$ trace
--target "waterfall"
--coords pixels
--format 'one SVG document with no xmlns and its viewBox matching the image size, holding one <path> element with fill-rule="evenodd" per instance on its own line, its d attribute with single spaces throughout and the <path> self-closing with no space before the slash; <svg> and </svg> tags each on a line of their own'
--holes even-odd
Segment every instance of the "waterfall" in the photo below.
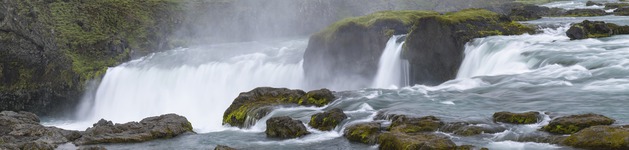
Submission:
<svg viewBox="0 0 629 150">
<path fill-rule="evenodd" d="M 409 82 L 408 77 L 408 61 L 401 59 L 401 54 L 403 49 L 404 41 L 400 41 L 400 39 L 404 39 L 405 35 L 394 35 L 388 41 L 382 55 L 381 55 L 377 73 L 372 85 L 373 88 L 384 88 L 399 87 L 408 86 Z"/>
<path fill-rule="evenodd" d="M 222 130 L 222 123 L 223 114 L 240 92 L 248 91 L 254 88 L 263 86 L 295 88 L 305 89 L 303 76 L 302 59 L 293 57 L 302 55 L 306 45 L 306 41 L 302 40 L 294 43 L 281 43 L 289 46 L 270 46 L 266 44 L 255 43 L 248 46 L 233 45 L 221 51 L 214 50 L 217 48 L 202 48 L 175 50 L 158 54 L 134 61 L 115 67 L 109 68 L 92 99 L 85 100 L 80 113 L 87 113 L 82 119 L 85 123 L 68 127 L 82 130 L 102 118 L 119 123 L 142 120 L 142 118 L 169 113 L 175 113 L 187 117 L 197 132 L 208 132 Z M 213 56 L 222 55 L 231 51 L 246 51 L 250 49 L 258 50 L 252 53 L 248 52 L 226 56 Z"/>
</svg>

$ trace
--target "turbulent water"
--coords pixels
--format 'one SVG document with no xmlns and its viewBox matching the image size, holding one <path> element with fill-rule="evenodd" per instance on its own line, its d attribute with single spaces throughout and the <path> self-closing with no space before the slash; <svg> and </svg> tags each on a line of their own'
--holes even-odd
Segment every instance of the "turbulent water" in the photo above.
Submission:
<svg viewBox="0 0 629 150">
<path fill-rule="evenodd" d="M 565 35 L 569 23 L 581 21 L 585 19 L 607 21 L 625 25 L 629 24 L 629 17 L 606 16 L 582 18 L 567 17 L 557 18 L 545 18 L 527 23 L 559 28 L 548 28 L 536 35 L 496 36 L 476 39 L 466 44 L 465 57 L 456 79 L 437 86 L 405 86 L 405 62 L 398 57 L 403 43 L 396 35 L 389 41 L 381 59 L 378 74 L 371 87 L 336 92 L 338 100 L 322 108 L 307 107 L 281 108 L 274 111 L 250 129 L 240 129 L 222 126 L 221 121 L 224 111 L 239 93 L 261 86 L 297 88 L 308 90 L 322 87 L 311 87 L 304 82 L 302 59 L 308 39 L 268 41 L 201 46 L 158 53 L 111 68 L 92 94 L 87 94 L 77 119 L 72 121 L 50 121 L 45 124 L 72 129 L 84 129 L 101 118 L 119 122 L 136 121 L 142 118 L 167 113 L 177 113 L 189 118 L 198 134 L 180 136 L 172 139 L 133 144 L 118 144 L 104 145 L 109 149 L 210 149 L 220 144 L 242 149 L 377 149 L 377 147 L 347 142 L 342 136 L 344 127 L 355 123 L 371 121 L 378 111 L 419 116 L 434 115 L 446 121 L 464 121 L 491 124 L 491 114 L 500 111 L 539 111 L 548 114 L 542 123 L 520 126 L 504 125 L 508 130 L 504 132 L 466 137 L 446 134 L 459 145 L 468 144 L 495 149 L 572 149 L 556 145 L 516 141 L 527 136 L 545 133 L 537 131 L 541 126 L 547 124 L 550 116 L 575 114 L 592 112 L 605 115 L 617 120 L 617 124 L 629 124 L 629 92 L 629 36 L 625 35 L 599 39 L 571 40 Z M 313 134 L 297 139 L 284 140 L 268 139 L 264 133 L 266 119 L 272 116 L 289 116 L 307 123 L 312 115 L 332 108 L 341 108 L 350 117 L 333 131 L 325 132 L 309 129 Z M 550 4 L 560 7 L 574 7 L 571 2 L 559 2 Z M 328 85 L 332 90 L 341 85 Z"/>
</svg>

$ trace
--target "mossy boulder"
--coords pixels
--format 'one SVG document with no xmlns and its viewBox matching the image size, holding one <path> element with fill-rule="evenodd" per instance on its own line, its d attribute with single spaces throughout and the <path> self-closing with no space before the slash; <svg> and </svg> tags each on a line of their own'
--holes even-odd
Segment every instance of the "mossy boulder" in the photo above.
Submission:
<svg viewBox="0 0 629 150">
<path fill-rule="evenodd" d="M 629 34 L 629 26 L 621 26 L 611 23 L 606 23 L 602 21 L 594 21 L 584 20 L 583 22 L 574 24 L 571 27 L 565 34 L 572 40 L 579 39 L 594 38 L 607 37 L 614 35 L 625 34 Z"/>
<path fill-rule="evenodd" d="M 593 114 L 589 114 L 573 115 L 569 116 L 559 117 L 552 120 L 550 122 L 548 125 L 543 127 L 542 130 L 552 133 L 559 134 L 571 134 L 592 126 L 603 125 L 609 125 L 614 124 L 615 120 L 602 115 L 597 114 Z"/>
<path fill-rule="evenodd" d="M 493 118 L 494 122 L 498 122 L 516 124 L 532 124 L 537 123 L 541 120 L 540 113 L 538 112 L 534 112 L 530 111 L 532 112 L 519 113 L 505 112 L 498 112 L 494 113 Z"/>
<path fill-rule="evenodd" d="M 600 6 L 604 6 L 604 4 L 596 2 L 591 1 L 587 1 L 586 4 L 586 6 L 594 6 L 595 5 Z"/>
<path fill-rule="evenodd" d="M 605 150 L 622 150 L 629 149 L 629 126 L 595 126 L 586 128 L 569 136 L 569 137 L 564 140 L 562 144 L 578 148 L 590 149 Z"/>
<path fill-rule="evenodd" d="M 376 144 L 377 142 L 378 136 L 380 135 L 381 131 L 381 124 L 376 122 L 373 122 L 369 123 L 363 123 L 352 125 L 346 128 L 344 132 L 344 137 L 346 137 L 349 141 L 367 144 Z"/>
<path fill-rule="evenodd" d="M 314 128 L 320 130 L 325 131 L 329 131 L 333 129 L 340 124 L 343 120 L 347 119 L 347 115 L 340 109 L 339 108 L 335 108 L 328 111 L 316 114 L 312 116 L 309 125 Z"/>
<path fill-rule="evenodd" d="M 578 17 L 584 17 L 595 16 L 599 16 L 608 15 L 606 14 L 608 13 L 601 9 L 575 9 L 571 10 L 568 10 L 565 14 L 565 16 Z"/>
<path fill-rule="evenodd" d="M 291 118 L 287 116 L 282 116 L 280 117 L 273 117 L 267 120 L 266 123 L 266 128 L 265 132 L 267 136 L 267 137 L 274 138 L 287 139 L 292 138 L 296 138 L 310 134 L 310 133 L 304 125 L 300 120 L 294 120 Z"/>
<path fill-rule="evenodd" d="M 616 9 L 625 7 L 629 7 L 629 3 L 605 3 L 605 9 Z"/>
<path fill-rule="evenodd" d="M 236 98 L 225 112 L 223 118 L 223 124 L 229 125 L 241 128 L 247 128 L 256 123 L 254 122 L 265 116 L 272 111 L 274 107 L 282 105 L 318 106 L 319 107 L 329 104 L 335 100 L 334 94 L 329 89 L 323 89 L 311 91 L 307 93 L 301 90 L 293 90 L 282 88 L 259 87 L 247 92 L 240 93 L 240 95 Z"/>
<path fill-rule="evenodd" d="M 218 145 L 213 149 L 216 150 L 238 150 L 234 148 L 233 148 L 223 145 Z"/>
<path fill-rule="evenodd" d="M 619 8 L 615 10 L 614 10 L 613 14 L 619 16 L 629 16 L 629 6 L 621 8 Z"/>
<path fill-rule="evenodd" d="M 462 136 L 471 136 L 485 133 L 489 133 L 487 134 L 502 132 L 506 130 L 506 128 L 499 126 L 484 125 L 478 124 L 473 124 L 465 122 L 456 122 L 452 123 L 447 123 L 439 129 L 439 131 L 446 132 L 454 133 L 454 134 Z"/>
<path fill-rule="evenodd" d="M 431 132 L 436 131 L 445 124 L 439 119 L 433 116 L 428 116 L 416 118 L 414 117 L 410 117 L 403 115 L 397 115 L 393 117 L 392 116 L 391 122 L 392 121 L 390 128 L 389 126 L 389 131 L 394 132 L 408 133 L 427 132 Z"/>
<path fill-rule="evenodd" d="M 158 139 L 171 138 L 185 133 L 192 132 L 192 125 L 185 117 L 174 114 L 166 114 L 158 116 L 145 118 L 139 122 L 130 122 L 122 124 L 114 124 L 110 121 L 102 119 L 93 125 L 93 127 L 89 128 L 83 133 L 81 137 L 74 141 L 73 143 L 77 145 L 87 145 L 109 143 L 131 143 L 148 141 Z"/>
<path fill-rule="evenodd" d="M 559 8 L 551 8 L 543 6 L 532 4 L 527 4 L 516 2 L 511 3 L 507 3 L 500 5 L 487 8 L 492 11 L 506 16 L 515 21 L 524 21 L 541 19 L 543 17 L 556 16 L 560 16 L 565 13 L 566 10 Z"/>
<path fill-rule="evenodd" d="M 418 133 L 408 134 L 396 132 L 387 132 L 381 134 L 378 138 L 379 149 L 384 150 L 413 150 L 418 149 L 425 150 L 451 150 L 457 148 L 456 144 L 447 137 L 442 135 L 439 135 L 431 133 Z"/>
</svg>

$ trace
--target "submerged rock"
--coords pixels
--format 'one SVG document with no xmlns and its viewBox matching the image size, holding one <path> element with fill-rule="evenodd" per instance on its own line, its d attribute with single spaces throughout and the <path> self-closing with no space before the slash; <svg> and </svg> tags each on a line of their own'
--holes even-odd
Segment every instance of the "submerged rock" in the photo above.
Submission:
<svg viewBox="0 0 629 150">
<path fill-rule="evenodd" d="M 430 132 L 437 131 L 440 127 L 444 125 L 444 123 L 439 119 L 433 116 L 427 116 L 418 118 L 408 117 L 404 115 L 399 115 L 392 117 L 392 123 L 390 127 L 389 128 L 390 131 L 395 132 L 409 133 L 424 132 Z"/>
<path fill-rule="evenodd" d="M 223 145 L 218 145 L 213 149 L 216 150 L 238 150 L 234 148 L 233 148 Z"/>
<path fill-rule="evenodd" d="M 114 124 L 110 121 L 102 119 L 86 130 L 81 137 L 73 142 L 77 145 L 83 145 L 107 143 L 121 143 L 140 142 L 164 138 L 171 138 L 187 132 L 193 132 L 191 123 L 184 117 L 174 114 L 167 114 L 159 116 L 146 118 L 138 122 L 131 122 L 123 124 Z"/>
<path fill-rule="evenodd" d="M 328 111 L 316 114 L 312 116 L 309 125 L 314 128 L 324 131 L 329 131 L 333 129 L 344 120 L 347 119 L 347 115 L 340 109 L 339 108 L 335 108 Z"/>
<path fill-rule="evenodd" d="M 559 134 L 571 134 L 592 126 L 603 125 L 609 125 L 614 124 L 615 120 L 602 115 L 594 114 L 589 114 L 575 115 L 567 116 L 556 118 L 550 121 L 548 125 L 543 127 L 542 130 L 552 133 Z"/>
<path fill-rule="evenodd" d="M 601 9 L 574 9 L 572 10 L 568 10 L 565 14 L 565 16 L 584 17 L 591 16 L 599 16 L 608 15 L 606 14 L 608 13 Z"/>
<path fill-rule="evenodd" d="M 370 123 L 363 123 L 352 125 L 346 128 L 344 132 L 344 137 L 346 137 L 349 141 L 362 143 L 367 144 L 376 144 L 377 142 L 378 136 L 380 135 L 381 131 L 381 124 L 376 122 L 372 122 Z"/>
<path fill-rule="evenodd" d="M 307 131 L 307 129 L 302 122 L 298 120 L 294 120 L 289 117 L 285 116 L 281 116 L 283 117 L 273 117 L 266 121 L 266 129 L 265 134 L 266 132 L 267 137 L 284 139 L 295 138 L 309 134 L 311 133 Z"/>
<path fill-rule="evenodd" d="M 240 93 L 240 95 L 236 98 L 225 112 L 223 116 L 223 124 L 227 124 L 235 127 L 244 128 L 254 124 L 256 122 L 245 122 L 248 120 L 257 120 L 267 115 L 275 106 L 284 105 L 291 105 L 314 106 L 320 107 L 326 105 L 335 100 L 334 94 L 329 89 L 323 89 L 311 91 L 307 93 L 301 90 L 293 90 L 282 88 L 259 87 L 247 92 Z"/>
<path fill-rule="evenodd" d="M 614 150 L 629 149 L 629 126 L 621 127 L 623 126 L 593 126 L 582 130 L 571 135 L 563 141 L 564 145 L 572 146 L 577 148 L 594 149 L 602 150 L 605 149 Z"/>
<path fill-rule="evenodd" d="M 498 112 L 494 113 L 493 118 L 494 122 L 498 122 L 516 124 L 532 124 L 536 123 L 540 121 L 540 113 L 531 111 L 531 112 L 520 113 L 504 112 Z"/>
<path fill-rule="evenodd" d="M 379 149 L 384 150 L 409 150 L 413 149 L 439 150 L 443 149 L 444 150 L 456 149 L 456 144 L 448 138 L 448 137 L 431 133 L 419 133 L 407 134 L 396 132 L 388 132 L 381 134 L 378 138 Z"/>
</svg>

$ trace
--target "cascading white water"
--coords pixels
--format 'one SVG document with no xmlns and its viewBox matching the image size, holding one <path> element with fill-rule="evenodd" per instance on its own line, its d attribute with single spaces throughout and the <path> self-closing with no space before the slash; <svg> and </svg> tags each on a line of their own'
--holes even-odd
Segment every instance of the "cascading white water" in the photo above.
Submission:
<svg viewBox="0 0 629 150">
<path fill-rule="evenodd" d="M 373 88 L 381 88 L 402 87 L 408 85 L 408 73 L 407 68 L 408 66 L 406 61 L 401 59 L 401 55 L 404 43 L 404 41 L 398 42 L 400 39 L 405 37 L 405 35 L 394 35 L 389 39 L 383 52 L 380 58 L 378 70 L 372 85 Z"/>
<path fill-rule="evenodd" d="M 305 41 L 299 41 L 292 47 L 272 47 L 264 50 L 265 45 L 255 44 L 251 45 L 266 51 L 246 54 L 236 54 L 225 59 L 213 60 L 209 58 L 204 62 L 194 62 L 199 57 L 204 58 L 198 53 L 211 53 L 208 55 L 220 55 L 221 51 L 206 50 L 202 48 L 170 51 L 165 53 L 173 53 L 177 56 L 166 54 L 151 56 L 108 69 L 92 100 L 88 100 L 84 106 L 84 113 L 89 113 L 83 119 L 85 123 L 66 127 L 79 129 L 87 127 L 92 123 L 102 118 L 121 123 L 131 121 L 137 121 L 143 118 L 168 113 L 175 113 L 187 117 L 197 132 L 209 132 L 223 129 L 221 124 L 223 112 L 228 108 L 234 98 L 241 92 L 248 91 L 256 87 L 267 86 L 273 87 L 304 88 L 302 62 L 297 59 L 282 61 L 292 56 L 302 54 L 305 45 Z M 175 62 L 166 61 L 172 57 L 187 57 Z M 231 51 L 245 51 L 249 48 L 233 49 Z"/>
</svg>

